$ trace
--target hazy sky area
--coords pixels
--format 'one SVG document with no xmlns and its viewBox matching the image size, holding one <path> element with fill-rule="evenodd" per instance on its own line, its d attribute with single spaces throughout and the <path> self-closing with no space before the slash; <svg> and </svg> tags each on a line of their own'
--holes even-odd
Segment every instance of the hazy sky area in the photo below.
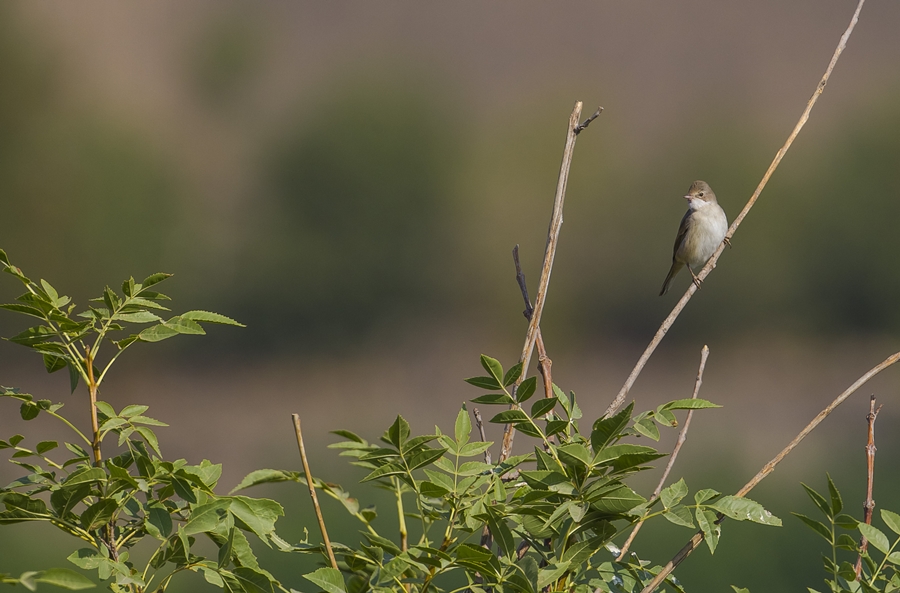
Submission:
<svg viewBox="0 0 900 593">
<path fill-rule="evenodd" d="M 534 295 L 568 118 L 575 100 L 606 110 L 577 141 L 562 232 L 542 327 L 558 385 L 578 392 L 588 420 L 602 414 L 661 321 L 689 284 L 683 272 L 665 297 L 658 297 L 691 181 L 705 179 L 731 220 L 739 212 L 802 112 L 857 4 L 850 0 L 507 2 L 59 2 L 24 0 L 0 4 L 0 247 L 33 278 L 45 278 L 82 305 L 108 285 L 166 270 L 174 310 L 211 309 L 247 322 L 247 329 L 214 328 L 209 336 L 142 346 L 122 362 L 102 394 L 117 407 L 141 402 L 173 426 L 160 436 L 174 455 L 225 462 L 224 485 L 229 488 L 254 467 L 296 465 L 287 414 L 302 411 L 320 472 L 351 487 L 361 476 L 324 448 L 334 428 L 354 429 L 373 441 L 401 411 L 419 432 L 450 427 L 461 402 L 477 395 L 461 379 L 480 373 L 479 353 L 499 357 L 508 367 L 518 357 L 526 327 L 510 252 L 517 242 Z M 900 1 L 870 0 L 812 117 L 709 278 L 681 316 L 632 393 L 640 410 L 689 395 L 702 344 L 712 349 L 703 395 L 726 406 L 697 416 L 680 461 L 689 486 L 735 491 L 845 387 L 900 346 Z M 886 403 L 880 422 L 878 506 L 900 512 L 898 372 L 894 368 L 845 405 L 756 495 L 786 523 L 782 531 L 733 527 L 714 558 L 698 553 L 680 573 L 690 591 L 725 591 L 733 583 L 757 592 L 820 587 L 817 542 L 789 512 L 811 513 L 799 481 L 823 489 L 826 470 L 842 482 L 855 514 L 863 498 L 865 395 L 873 391 Z M 79 408 L 81 392 L 69 396 L 64 374 L 45 376 L 40 360 L 6 342 L 0 344 L 0 382 Z M 664 563 L 690 533 L 670 526 L 645 541 L 648 558 Z M 3 555 L 17 553 L 37 570 L 40 546 L 5 552 L 0 537 L 0 572 L 12 572 Z M 0 406 L 0 435 L 25 429 L 13 406 Z M 0 336 L 20 332 L 25 321 L 0 311 Z M 308 509 L 296 507 L 286 529 L 300 538 Z M 19 293 L 13 278 L 1 278 L 0 297 L 7 303 Z M 0 481 L 16 478 L 15 467 L 2 467 Z"/>
</svg>

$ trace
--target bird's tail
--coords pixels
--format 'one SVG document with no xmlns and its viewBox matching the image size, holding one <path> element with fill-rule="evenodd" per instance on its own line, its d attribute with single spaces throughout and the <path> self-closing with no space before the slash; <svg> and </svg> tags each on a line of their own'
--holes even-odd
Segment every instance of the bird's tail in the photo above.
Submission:
<svg viewBox="0 0 900 593">
<path fill-rule="evenodd" d="M 683 266 L 682 262 L 674 261 L 674 259 L 672 265 L 664 282 L 661 289 L 659 296 L 661 296 L 667 293 L 669 289 L 670 282 Z"/>
</svg>

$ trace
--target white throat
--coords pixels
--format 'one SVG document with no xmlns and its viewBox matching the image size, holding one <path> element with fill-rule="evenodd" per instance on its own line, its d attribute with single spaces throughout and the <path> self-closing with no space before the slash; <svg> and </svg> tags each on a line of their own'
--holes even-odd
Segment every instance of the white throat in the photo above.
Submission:
<svg viewBox="0 0 900 593">
<path fill-rule="evenodd" d="M 699 198 L 692 197 L 688 201 L 689 209 L 693 211 L 699 210 L 706 207 L 710 206 L 712 203 Z"/>
</svg>

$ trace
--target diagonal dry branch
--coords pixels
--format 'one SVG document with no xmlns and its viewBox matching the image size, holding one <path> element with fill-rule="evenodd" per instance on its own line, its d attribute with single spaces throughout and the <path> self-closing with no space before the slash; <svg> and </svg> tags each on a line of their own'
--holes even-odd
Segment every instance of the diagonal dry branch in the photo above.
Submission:
<svg viewBox="0 0 900 593">
<path fill-rule="evenodd" d="M 597 112 L 583 124 L 579 124 L 583 105 L 580 101 L 575 104 L 568 123 L 566 141 L 562 160 L 551 218 L 541 275 L 533 311 L 528 328 L 520 360 L 523 370 L 515 385 L 516 390 L 526 376 L 526 372 L 533 352 L 547 293 L 563 218 L 563 207 L 570 168 L 577 136 L 602 112 L 602 108 L 598 108 Z M 509 423 L 504 432 L 499 458 L 499 462 L 505 461 L 511 454 L 515 430 Z"/>
<path fill-rule="evenodd" d="M 679 433 L 676 443 L 668 462 L 657 486 L 648 501 L 648 510 L 645 515 L 649 514 L 649 505 L 655 502 L 660 495 L 666 480 L 683 445 L 686 439 L 694 411 L 694 408 L 688 411 L 684 425 Z M 709 353 L 709 348 L 705 344 L 701 351 L 701 359 L 691 399 L 697 399 L 702 382 L 703 375 Z M 635 526 L 632 532 L 625 542 L 616 558 L 616 562 L 621 562 L 627 553 L 634 539 L 644 524 L 644 519 L 641 519 Z"/>
<path fill-rule="evenodd" d="M 800 118 L 784 144 L 778 152 L 749 200 L 730 226 L 725 239 L 697 276 L 701 282 L 714 268 L 725 247 L 755 203 L 784 156 L 807 121 L 813 107 L 822 93 L 840 56 L 844 50 L 848 40 L 858 20 L 859 15 L 865 0 L 860 0 L 848 26 L 841 38 L 829 64 Z M 621 406 L 634 383 L 658 345 L 674 323 L 681 312 L 698 289 L 692 282 L 683 296 L 663 322 L 631 372 L 622 388 L 604 414 L 605 418 L 615 413 Z"/>
<path fill-rule="evenodd" d="M 897 352 L 870 370 L 858 379 L 815 417 L 783 450 L 770 461 L 743 487 L 734 495 L 738 497 L 744 497 L 767 476 L 774 471 L 775 467 L 809 434 L 829 415 L 842 403 L 873 377 L 887 368 L 900 361 L 900 352 Z M 703 542 L 703 531 L 698 531 L 691 539 L 640 593 L 652 593 L 661 582 L 695 549 Z M 723 520 L 724 515 L 718 514 L 718 521 Z"/>
</svg>

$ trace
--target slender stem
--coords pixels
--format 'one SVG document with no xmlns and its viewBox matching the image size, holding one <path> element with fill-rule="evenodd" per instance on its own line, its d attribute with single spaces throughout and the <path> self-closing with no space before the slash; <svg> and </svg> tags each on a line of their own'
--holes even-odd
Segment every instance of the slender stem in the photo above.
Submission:
<svg viewBox="0 0 900 593">
<path fill-rule="evenodd" d="M 649 505 L 656 501 L 660 494 L 667 478 L 679 453 L 681 448 L 686 440 L 686 436 L 691 422 L 694 410 L 692 409 L 688 411 L 685 422 L 678 436 L 675 446 L 664 471 L 657 486 L 648 502 Z M 692 395 L 692 399 L 696 399 L 702 384 L 702 378 L 709 353 L 709 348 L 705 344 L 701 351 L 701 359 Z M 644 523 L 649 513 L 649 507 L 645 514 L 636 525 L 621 549 L 616 561 L 621 562 L 627 553 L 631 544 Z"/>
<path fill-rule="evenodd" d="M 842 37 L 824 74 L 797 123 L 784 144 L 778 152 L 752 195 L 742 210 L 732 223 L 723 241 L 697 276 L 701 282 L 716 266 L 717 261 L 739 226 L 755 203 L 788 150 L 807 121 L 813 107 L 824 90 L 838 59 L 845 48 L 848 40 L 857 22 L 864 0 L 860 0 L 848 27 Z M 628 393 L 654 351 L 692 297 L 698 289 L 696 283 L 691 283 L 685 293 L 664 321 L 643 353 L 616 397 L 605 412 L 606 417 L 613 415 L 623 403 Z"/>
<path fill-rule="evenodd" d="M 540 329 L 538 327 L 536 337 L 536 346 L 538 351 L 539 371 L 542 377 L 545 397 L 550 399 L 554 396 L 551 370 L 552 364 L 552 360 L 548 357 Z M 516 270 L 516 278 L 523 298 L 525 303 L 525 308 L 523 314 L 527 320 L 531 321 L 533 315 L 534 309 L 529 299 L 526 280 L 524 273 L 521 268 L 519 257 L 519 245 L 517 244 L 513 250 L 513 257 Z M 593 117 L 599 116 L 599 110 Z M 589 119 L 585 125 L 589 123 Z"/>
<path fill-rule="evenodd" d="M 540 280 L 533 313 L 529 325 L 520 359 L 524 370 L 515 384 L 516 389 L 525 378 L 537 336 L 541 318 L 547 295 L 551 273 L 563 220 L 563 208 L 568 178 L 577 136 L 577 129 L 583 105 L 579 100 L 575 105 L 568 123 L 566 141 L 556 191 Z M 515 431 L 513 425 L 509 424 L 505 429 L 499 457 L 500 462 L 504 461 L 511 455 Z"/>
<path fill-rule="evenodd" d="M 84 361 L 86 366 L 88 378 L 88 386 L 90 398 L 90 403 L 92 434 L 93 438 L 91 444 L 93 450 L 94 460 L 94 465 L 99 466 L 102 460 L 100 431 L 99 430 L 97 407 L 97 384 L 94 379 L 93 368 L 93 356 L 91 350 L 86 348 Z"/>
<path fill-rule="evenodd" d="M 487 442 L 482 416 L 477 408 L 473 408 L 473 415 L 475 419 L 476 426 L 479 432 L 480 437 L 482 442 Z M 484 462 L 489 465 L 491 465 L 491 454 L 489 449 L 486 449 L 484 455 Z"/>
<path fill-rule="evenodd" d="M 842 403 L 873 377 L 885 369 L 900 361 L 900 352 L 897 352 L 870 370 L 858 379 L 821 412 L 777 455 L 762 468 L 748 483 L 735 494 L 736 497 L 743 497 L 768 475 L 773 472 L 776 466 L 813 430 Z M 640 593 L 651 593 L 703 540 L 703 531 L 698 531 L 691 539 L 673 558 Z M 718 521 L 722 521 L 723 515 L 718 514 Z"/>
<path fill-rule="evenodd" d="M 866 455 L 867 459 L 867 490 L 866 499 L 863 505 L 865 523 L 871 525 L 872 517 L 875 506 L 875 502 L 873 498 L 874 466 L 875 456 L 876 450 L 874 428 L 876 418 L 882 406 L 875 407 L 876 401 L 874 393 L 870 398 L 870 410 L 866 417 L 868 426 L 867 437 Z M 868 541 L 864 536 L 861 538 L 858 558 L 855 567 L 856 578 L 859 580 L 861 574 L 862 564 L 862 555 L 866 553 L 868 545 Z"/>
<path fill-rule="evenodd" d="M 397 508 L 398 516 L 401 551 L 406 551 L 408 548 L 408 531 L 405 519 L 405 512 L 402 499 L 402 491 L 400 482 L 395 476 L 393 479 L 397 503 Z"/>
<path fill-rule="evenodd" d="M 329 560 L 333 569 L 338 570 L 337 562 L 333 552 L 331 544 L 326 528 L 324 520 L 318 501 L 315 489 L 314 480 L 310 470 L 308 462 L 301 430 L 300 418 L 298 414 L 292 414 L 292 418 L 303 467 L 310 495 Z"/>
</svg>

